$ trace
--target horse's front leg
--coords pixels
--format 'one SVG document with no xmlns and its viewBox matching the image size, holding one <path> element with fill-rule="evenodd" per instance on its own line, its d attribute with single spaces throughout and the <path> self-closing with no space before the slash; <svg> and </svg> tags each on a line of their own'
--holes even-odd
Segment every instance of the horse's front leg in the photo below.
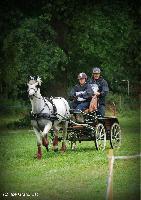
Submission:
<svg viewBox="0 0 141 200">
<path fill-rule="evenodd" d="M 53 149 L 56 153 L 58 150 L 58 128 L 57 127 L 53 127 L 54 133 L 55 137 L 54 135 L 53 145 Z"/>
<path fill-rule="evenodd" d="M 50 120 L 45 127 L 42 133 L 42 142 L 43 146 L 45 146 L 47 151 L 49 151 L 48 145 L 49 147 L 49 142 L 47 136 L 48 133 L 52 126 L 52 122 Z"/>
<path fill-rule="evenodd" d="M 62 144 L 61 151 L 64 152 L 66 151 L 66 140 L 67 134 L 68 122 L 66 121 L 63 125 L 63 133 L 62 137 L 63 135 L 62 141 L 63 139 Z"/>
<path fill-rule="evenodd" d="M 42 141 L 43 147 L 44 145 L 48 153 L 49 150 L 48 145 L 49 147 L 49 142 L 47 137 L 47 133 L 42 139 Z"/>
<path fill-rule="evenodd" d="M 36 135 L 37 139 L 37 145 L 38 149 L 37 154 L 35 157 L 36 158 L 41 159 L 42 155 L 41 145 L 42 145 L 41 135 L 39 130 L 37 128 L 33 127 L 33 129 Z"/>
</svg>

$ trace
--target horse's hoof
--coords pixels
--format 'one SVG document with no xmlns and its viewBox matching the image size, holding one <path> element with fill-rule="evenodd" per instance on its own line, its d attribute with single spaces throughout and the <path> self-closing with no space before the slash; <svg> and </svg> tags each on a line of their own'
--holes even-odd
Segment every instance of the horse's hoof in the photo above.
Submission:
<svg viewBox="0 0 141 200">
<path fill-rule="evenodd" d="M 72 146 L 72 150 L 75 151 L 77 150 L 77 148 L 76 144 L 73 144 Z"/>
<path fill-rule="evenodd" d="M 55 151 L 53 152 L 58 152 L 58 148 L 57 148 L 53 150 Z"/>
<path fill-rule="evenodd" d="M 38 154 L 34 156 L 34 159 L 36 159 L 40 160 L 42 157 L 42 155 L 40 154 Z"/>
<path fill-rule="evenodd" d="M 37 159 L 37 155 L 36 155 L 32 158 Z"/>
<path fill-rule="evenodd" d="M 49 148 L 47 146 L 46 148 L 47 152 L 49 152 Z"/>
<path fill-rule="evenodd" d="M 53 146 L 52 148 L 54 152 L 57 152 L 58 150 L 58 146 Z"/>
<path fill-rule="evenodd" d="M 63 154 L 66 150 L 66 147 L 67 146 L 63 147 L 60 149 Z"/>
</svg>

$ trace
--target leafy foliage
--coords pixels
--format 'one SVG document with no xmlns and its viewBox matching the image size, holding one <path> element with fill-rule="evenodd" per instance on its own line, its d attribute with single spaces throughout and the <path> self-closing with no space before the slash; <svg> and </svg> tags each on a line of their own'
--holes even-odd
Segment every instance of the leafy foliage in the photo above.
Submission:
<svg viewBox="0 0 141 200">
<path fill-rule="evenodd" d="M 54 74 L 57 70 L 58 66 L 66 65 L 67 61 L 67 58 L 63 50 L 59 48 L 55 42 L 56 33 L 53 30 L 50 25 L 43 21 L 43 18 L 38 18 L 34 19 L 29 19 L 24 21 L 21 25 L 21 27 L 13 31 L 9 34 L 5 40 L 4 47 L 5 54 L 7 59 L 7 63 L 8 72 L 7 77 L 11 71 L 10 69 L 14 70 L 12 71 L 13 76 L 13 84 L 17 79 L 16 84 L 24 84 L 27 79 L 28 75 L 37 75 L 41 76 L 43 80 L 49 80 L 54 78 Z M 15 76 L 13 73 L 15 71 Z M 12 69 L 11 67 L 12 64 Z M 11 86 L 11 81 L 10 84 Z"/>
<path fill-rule="evenodd" d="M 124 76 L 124 72 L 127 71 L 124 67 L 124 56 L 129 47 L 131 40 L 129 36 L 131 33 L 134 27 L 133 21 L 130 18 L 128 14 L 128 6 L 126 11 L 117 5 L 110 5 L 105 4 L 103 7 L 99 6 L 95 6 L 95 8 L 91 8 L 87 7 L 80 13 L 76 13 L 73 18 L 71 22 L 72 30 L 68 38 L 68 42 L 70 46 L 69 53 L 71 60 L 73 66 L 79 70 L 85 70 L 88 74 L 91 70 L 93 66 L 101 66 L 103 70 L 103 73 L 107 78 L 110 81 L 118 79 L 122 79 Z"/>
<path fill-rule="evenodd" d="M 25 89 L 25 85 L 28 75 L 40 75 L 46 85 L 57 90 L 58 82 L 62 90 L 60 93 L 75 84 L 77 80 L 76 78 L 78 73 L 84 71 L 91 77 L 91 71 L 94 66 L 101 66 L 104 77 L 108 80 L 110 87 L 116 88 L 115 80 L 129 79 L 131 83 L 136 85 L 139 80 L 139 67 L 141 63 L 140 18 L 140 12 L 138 4 L 127 0 L 123 2 L 117 0 L 113 2 L 108 0 L 104 1 L 88 1 L 88 2 L 77 0 L 68 1 L 63 0 L 57 1 L 38 1 L 29 0 L 27 4 L 23 6 L 22 2 L 16 1 L 14 5 L 12 1 L 7 5 L 7 1 L 3 3 L 1 10 L 1 19 L 0 26 L 3 31 L 0 37 L 0 43 L 2 47 L 0 50 L 0 55 L 1 71 L 0 75 L 1 79 L 1 86 L 0 90 L 3 95 L 10 98 L 24 97 L 24 93 Z"/>
</svg>

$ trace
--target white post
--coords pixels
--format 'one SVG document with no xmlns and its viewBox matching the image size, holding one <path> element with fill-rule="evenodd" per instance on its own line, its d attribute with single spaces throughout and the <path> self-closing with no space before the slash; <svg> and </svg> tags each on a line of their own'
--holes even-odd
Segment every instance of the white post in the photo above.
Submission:
<svg viewBox="0 0 141 200">
<path fill-rule="evenodd" d="M 114 158 L 113 151 L 111 148 L 109 151 L 109 156 L 108 154 L 109 160 L 109 173 L 108 180 L 107 191 L 106 200 L 113 200 L 113 170 Z"/>
</svg>

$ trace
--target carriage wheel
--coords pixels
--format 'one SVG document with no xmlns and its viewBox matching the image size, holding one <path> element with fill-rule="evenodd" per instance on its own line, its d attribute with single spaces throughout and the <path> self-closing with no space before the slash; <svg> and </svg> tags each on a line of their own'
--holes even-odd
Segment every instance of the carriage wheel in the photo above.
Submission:
<svg viewBox="0 0 141 200">
<path fill-rule="evenodd" d="M 106 134 L 104 125 L 101 123 L 100 123 L 96 126 L 95 133 L 95 145 L 97 150 L 104 150 L 106 146 Z"/>
<path fill-rule="evenodd" d="M 115 148 L 120 147 L 121 141 L 121 129 L 119 124 L 118 123 L 114 123 L 111 127 L 110 136 L 110 142 L 111 148 Z"/>
</svg>

